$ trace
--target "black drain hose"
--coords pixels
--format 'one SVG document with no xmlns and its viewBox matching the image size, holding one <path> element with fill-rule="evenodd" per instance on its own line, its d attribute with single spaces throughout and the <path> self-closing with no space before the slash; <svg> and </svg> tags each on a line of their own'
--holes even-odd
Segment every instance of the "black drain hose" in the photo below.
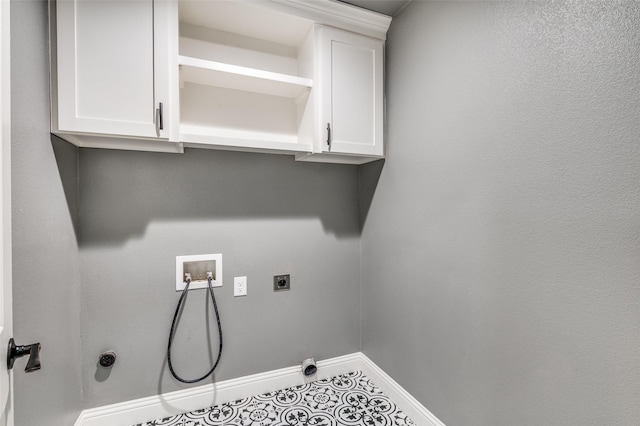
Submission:
<svg viewBox="0 0 640 426">
<path fill-rule="evenodd" d="M 212 277 L 208 276 L 208 288 L 214 308 L 217 321 L 219 336 L 219 350 L 217 358 L 212 368 L 203 376 L 199 378 L 190 380 L 181 378 L 173 369 L 171 358 L 171 349 L 177 320 L 182 303 L 188 291 L 191 280 L 188 276 L 187 278 L 185 287 L 180 297 L 173 319 L 169 336 L 167 353 L 167 357 L 169 369 L 174 378 L 184 383 L 195 383 L 203 380 L 213 373 L 219 362 L 221 357 L 223 345 L 222 332 L 219 314 L 216 301 L 213 290 L 212 283 Z"/>
</svg>

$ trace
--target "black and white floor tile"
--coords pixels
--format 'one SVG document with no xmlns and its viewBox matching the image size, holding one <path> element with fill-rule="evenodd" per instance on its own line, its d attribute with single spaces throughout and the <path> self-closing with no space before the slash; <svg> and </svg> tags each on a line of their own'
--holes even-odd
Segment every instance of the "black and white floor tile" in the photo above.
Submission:
<svg viewBox="0 0 640 426">
<path fill-rule="evenodd" d="M 367 377 L 359 371 L 343 375 L 244 399 L 141 424 L 134 426 L 305 426 L 415 426 L 414 422 L 410 419 Z"/>
</svg>

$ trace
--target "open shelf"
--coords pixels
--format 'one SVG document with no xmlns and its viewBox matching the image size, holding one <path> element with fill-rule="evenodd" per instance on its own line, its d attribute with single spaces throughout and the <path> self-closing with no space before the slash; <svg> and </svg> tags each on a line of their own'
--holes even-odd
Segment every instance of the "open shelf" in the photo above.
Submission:
<svg viewBox="0 0 640 426">
<path fill-rule="evenodd" d="M 311 79 L 268 71 L 179 55 L 178 62 L 181 67 L 180 81 L 252 92 L 295 99 L 305 93 L 314 85 Z"/>
<path fill-rule="evenodd" d="M 229 147 L 276 151 L 309 152 L 313 149 L 310 143 L 302 143 L 299 139 L 300 118 L 298 110 L 299 103 L 290 98 L 224 87 L 186 82 L 180 92 L 180 142 Z M 301 96 L 300 103 L 305 105 L 307 96 Z"/>
<path fill-rule="evenodd" d="M 287 152 L 291 153 L 312 152 L 312 143 L 299 143 L 297 136 L 264 133 L 264 132 L 237 131 L 208 127 L 204 127 L 189 125 L 181 125 L 180 130 L 180 140 L 189 147 L 191 143 L 201 146 L 211 145 L 221 148 L 237 149 L 247 151 L 272 152 Z"/>
<path fill-rule="evenodd" d="M 315 71 L 314 40 L 314 21 L 265 5 L 271 3 L 240 0 L 203 2 L 197 1 L 179 1 L 179 33 L 177 62 L 179 66 L 179 140 L 189 146 L 277 153 L 308 153 L 313 151 L 312 141 L 308 135 L 312 126 L 315 103 L 314 82 Z"/>
</svg>

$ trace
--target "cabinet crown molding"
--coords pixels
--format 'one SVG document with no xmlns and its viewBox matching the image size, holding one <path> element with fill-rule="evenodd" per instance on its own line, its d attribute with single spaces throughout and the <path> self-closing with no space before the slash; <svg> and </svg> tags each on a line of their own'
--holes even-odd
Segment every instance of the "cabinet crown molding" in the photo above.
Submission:
<svg viewBox="0 0 640 426">
<path fill-rule="evenodd" d="M 268 0 L 272 7 L 282 7 L 288 13 L 313 20 L 317 23 L 336 27 L 345 30 L 358 33 L 386 41 L 386 35 L 392 19 L 390 16 L 385 15 L 333 0 Z"/>
</svg>

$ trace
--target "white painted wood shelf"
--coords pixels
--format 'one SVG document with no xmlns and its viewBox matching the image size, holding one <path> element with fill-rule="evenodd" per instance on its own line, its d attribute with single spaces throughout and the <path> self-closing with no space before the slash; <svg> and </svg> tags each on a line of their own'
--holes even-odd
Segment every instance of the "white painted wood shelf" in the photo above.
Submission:
<svg viewBox="0 0 640 426">
<path fill-rule="evenodd" d="M 204 85 L 221 87 L 229 89 L 246 91 L 295 99 L 306 93 L 314 86 L 311 79 L 268 71 L 180 55 L 178 60 L 181 82 L 187 82 Z"/>
<path fill-rule="evenodd" d="M 292 153 L 296 153 L 300 151 L 312 151 L 312 143 L 301 143 L 295 135 L 278 134 L 256 131 L 246 131 L 194 125 L 184 124 L 180 124 L 180 139 L 186 147 L 196 147 L 204 148 L 208 146 L 231 150 L 246 151 L 254 151 L 258 149 L 264 152 L 282 153 L 287 152 Z"/>
</svg>

